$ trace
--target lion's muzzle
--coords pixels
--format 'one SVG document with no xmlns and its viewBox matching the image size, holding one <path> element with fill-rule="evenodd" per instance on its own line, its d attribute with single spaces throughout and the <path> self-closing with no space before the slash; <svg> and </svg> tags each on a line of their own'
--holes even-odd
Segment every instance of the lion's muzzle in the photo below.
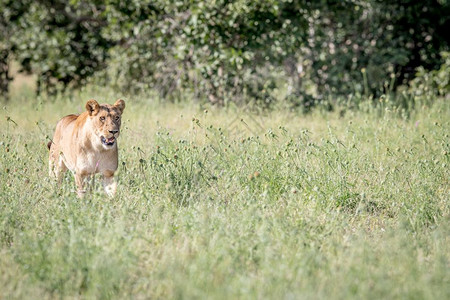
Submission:
<svg viewBox="0 0 450 300">
<path fill-rule="evenodd" d="M 101 136 L 101 140 L 102 144 L 108 147 L 110 147 L 114 145 L 116 141 L 116 138 L 113 136 L 109 138 L 105 138 L 104 136 Z"/>
</svg>

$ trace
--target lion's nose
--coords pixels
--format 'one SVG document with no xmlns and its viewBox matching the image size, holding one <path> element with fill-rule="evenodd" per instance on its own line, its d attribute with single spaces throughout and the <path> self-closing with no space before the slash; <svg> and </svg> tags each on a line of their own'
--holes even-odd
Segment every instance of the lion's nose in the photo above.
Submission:
<svg viewBox="0 0 450 300">
<path fill-rule="evenodd" d="M 114 135 L 119 131 L 117 130 L 110 130 L 109 132 Z"/>
</svg>

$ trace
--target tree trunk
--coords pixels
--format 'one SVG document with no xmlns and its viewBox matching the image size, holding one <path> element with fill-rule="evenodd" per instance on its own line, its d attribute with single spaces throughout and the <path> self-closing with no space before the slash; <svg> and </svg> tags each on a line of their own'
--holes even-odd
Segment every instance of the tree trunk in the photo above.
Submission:
<svg viewBox="0 0 450 300">
<path fill-rule="evenodd" d="M 9 96 L 9 83 L 12 79 L 13 78 L 9 76 L 9 61 L 8 59 L 9 55 L 9 51 L 7 50 L 0 50 L 0 99 L 3 99 L 8 100 Z"/>
</svg>

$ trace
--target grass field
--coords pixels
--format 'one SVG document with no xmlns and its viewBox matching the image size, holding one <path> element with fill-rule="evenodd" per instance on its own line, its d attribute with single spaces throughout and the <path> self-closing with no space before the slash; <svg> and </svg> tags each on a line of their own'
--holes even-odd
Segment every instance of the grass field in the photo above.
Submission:
<svg viewBox="0 0 450 300">
<path fill-rule="evenodd" d="M 449 197 L 450 109 L 448 101 L 440 100 L 431 107 L 421 107 L 406 117 L 385 107 L 364 111 L 314 112 L 308 116 L 286 111 L 250 113 L 238 108 L 218 109 L 184 105 L 164 104 L 128 97 L 119 142 L 120 150 L 118 180 L 118 193 L 114 199 L 106 198 L 97 179 L 93 192 L 82 200 L 77 199 L 72 175 L 68 173 L 60 189 L 48 178 L 46 145 L 58 119 L 66 114 L 83 111 L 85 102 L 93 97 L 102 102 L 114 103 L 116 97 L 107 93 L 85 92 L 70 99 L 45 98 L 37 100 L 32 94 L 18 94 L 0 111 L 0 299 L 100 298 L 225 299 L 450 299 L 450 206 Z"/>
</svg>

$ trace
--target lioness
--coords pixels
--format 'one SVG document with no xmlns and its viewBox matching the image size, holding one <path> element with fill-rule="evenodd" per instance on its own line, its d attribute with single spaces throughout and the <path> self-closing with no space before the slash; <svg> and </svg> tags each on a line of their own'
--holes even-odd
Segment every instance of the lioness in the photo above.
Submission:
<svg viewBox="0 0 450 300">
<path fill-rule="evenodd" d="M 89 100 L 86 104 L 86 111 L 79 115 L 69 115 L 64 117 L 57 123 L 53 140 L 47 144 L 50 151 L 49 158 L 49 172 L 50 176 L 56 178 L 60 184 L 64 174 L 68 169 L 74 173 L 78 197 L 83 197 L 86 192 L 84 188 L 86 179 L 97 173 L 103 173 L 103 184 L 105 191 L 109 196 L 113 196 L 116 191 L 116 183 L 114 179 L 114 174 L 118 166 L 118 154 L 117 139 L 120 133 L 121 117 L 125 107 L 125 102 L 119 98 L 113 105 L 105 104 L 100 104 L 95 100 Z"/>
</svg>

